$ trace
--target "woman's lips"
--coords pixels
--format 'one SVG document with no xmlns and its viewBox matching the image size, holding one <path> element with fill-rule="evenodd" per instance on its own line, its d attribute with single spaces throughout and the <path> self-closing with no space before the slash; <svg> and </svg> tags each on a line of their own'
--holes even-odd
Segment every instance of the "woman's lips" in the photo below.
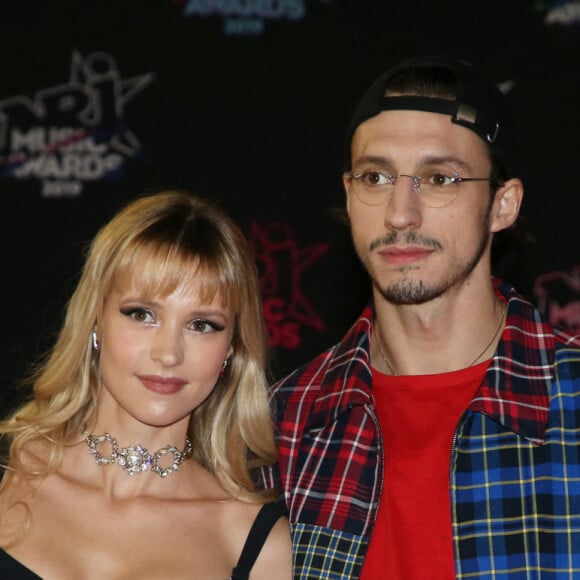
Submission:
<svg viewBox="0 0 580 580">
<path fill-rule="evenodd" d="M 164 377 L 153 375 L 138 375 L 139 379 L 147 389 L 160 394 L 173 394 L 181 390 L 186 383 L 186 381 L 176 377 Z"/>
</svg>

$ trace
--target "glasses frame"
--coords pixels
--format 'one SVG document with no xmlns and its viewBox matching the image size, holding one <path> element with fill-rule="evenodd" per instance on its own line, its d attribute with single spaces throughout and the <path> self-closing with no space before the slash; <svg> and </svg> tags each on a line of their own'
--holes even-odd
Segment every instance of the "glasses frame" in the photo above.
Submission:
<svg viewBox="0 0 580 580">
<path fill-rule="evenodd" d="M 433 206 L 428 204 L 418 195 L 420 200 L 425 206 L 437 209 L 447 207 L 452 204 L 457 197 L 459 186 L 462 182 L 467 182 L 486 181 L 497 186 L 504 185 L 491 176 L 487 177 L 461 177 L 455 172 L 448 178 L 452 180 L 453 185 L 456 185 L 455 194 L 448 203 L 440 206 Z M 412 186 L 416 193 L 419 194 L 420 192 L 422 176 L 407 174 L 400 174 L 396 175 L 384 173 L 383 175 L 389 179 L 389 184 L 395 186 L 400 177 L 406 177 L 412 179 Z M 348 179 L 358 181 L 363 177 L 363 173 L 355 174 L 352 169 L 344 172 L 344 176 Z M 379 204 L 371 204 L 363 200 L 355 191 L 355 194 L 362 203 L 374 207 L 381 206 L 387 202 L 387 198 Z"/>
</svg>

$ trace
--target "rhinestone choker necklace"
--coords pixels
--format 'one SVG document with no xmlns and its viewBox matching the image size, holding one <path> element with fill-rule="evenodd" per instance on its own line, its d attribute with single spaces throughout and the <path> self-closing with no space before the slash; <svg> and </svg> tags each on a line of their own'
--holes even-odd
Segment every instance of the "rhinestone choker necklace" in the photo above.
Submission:
<svg viewBox="0 0 580 580">
<path fill-rule="evenodd" d="M 87 435 L 85 439 L 90 451 L 98 465 L 117 463 L 131 476 L 138 472 L 151 471 L 163 478 L 178 470 L 181 464 L 192 455 L 192 442 L 186 437 L 184 450 L 180 452 L 174 445 L 168 445 L 151 454 L 147 449 L 138 444 L 134 444 L 128 447 L 119 447 L 117 440 L 108 433 L 101 435 Z M 108 441 L 112 449 L 111 454 L 107 456 L 102 455 L 98 449 L 98 445 Z M 173 462 L 168 467 L 159 467 L 160 458 L 170 453 L 173 457 Z M 86 431 L 83 427 L 82 434 Z"/>
</svg>

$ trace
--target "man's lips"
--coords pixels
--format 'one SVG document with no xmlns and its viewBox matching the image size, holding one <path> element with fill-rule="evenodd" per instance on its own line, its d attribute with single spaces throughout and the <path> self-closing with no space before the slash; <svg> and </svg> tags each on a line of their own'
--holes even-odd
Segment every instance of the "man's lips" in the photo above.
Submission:
<svg viewBox="0 0 580 580">
<path fill-rule="evenodd" d="M 389 246 L 391 247 L 384 247 L 378 252 L 381 257 L 390 264 L 397 265 L 407 264 L 421 260 L 425 258 L 432 253 L 434 250 L 430 248 L 418 247 L 408 247 L 400 248 Z"/>
<path fill-rule="evenodd" d="M 147 389 L 160 394 L 173 394 L 181 390 L 186 383 L 186 381 L 176 377 L 163 377 L 155 375 L 138 375 L 139 379 Z"/>
</svg>

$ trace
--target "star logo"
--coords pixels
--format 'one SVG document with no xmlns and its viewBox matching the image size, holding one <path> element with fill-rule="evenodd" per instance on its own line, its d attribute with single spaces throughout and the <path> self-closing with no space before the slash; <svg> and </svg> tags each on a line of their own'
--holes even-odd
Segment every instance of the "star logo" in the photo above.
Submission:
<svg viewBox="0 0 580 580">
<path fill-rule="evenodd" d="M 261 289 L 264 303 L 264 312 L 272 344 L 286 348 L 297 348 L 300 343 L 300 327 L 306 327 L 321 332 L 325 331 L 326 325 L 304 292 L 302 285 L 304 273 L 316 263 L 329 249 L 330 243 L 321 243 L 302 248 L 298 244 L 291 225 L 283 222 L 272 222 L 260 225 L 253 221 L 250 226 L 249 241 L 253 249 L 260 274 Z"/>
</svg>

